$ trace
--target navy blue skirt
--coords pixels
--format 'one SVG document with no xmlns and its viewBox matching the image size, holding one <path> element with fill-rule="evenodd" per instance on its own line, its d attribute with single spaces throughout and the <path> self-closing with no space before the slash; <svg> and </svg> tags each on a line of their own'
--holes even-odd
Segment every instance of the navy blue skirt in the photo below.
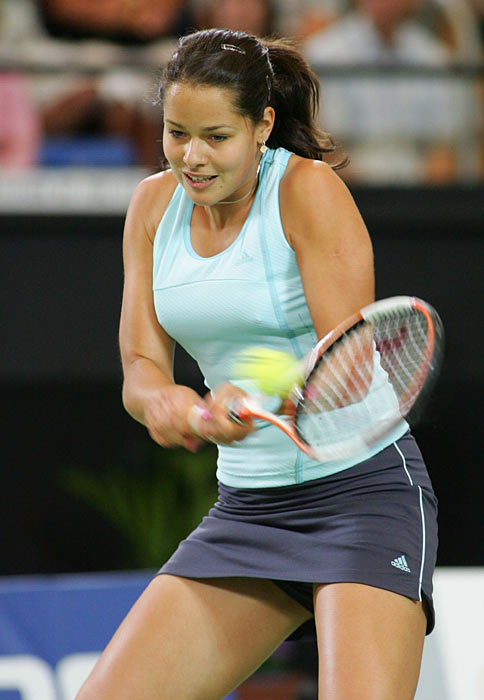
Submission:
<svg viewBox="0 0 484 700">
<path fill-rule="evenodd" d="M 336 474 L 296 485 L 261 489 L 238 489 L 219 484 L 219 499 L 200 525 L 185 539 L 159 572 L 191 578 L 242 577 L 266 578 L 272 580 L 313 613 L 313 584 L 353 582 L 379 587 L 427 603 L 427 634 L 434 628 L 434 611 L 432 599 L 432 578 L 437 552 L 437 501 L 420 451 L 413 437 L 407 434 L 369 460 Z"/>
</svg>

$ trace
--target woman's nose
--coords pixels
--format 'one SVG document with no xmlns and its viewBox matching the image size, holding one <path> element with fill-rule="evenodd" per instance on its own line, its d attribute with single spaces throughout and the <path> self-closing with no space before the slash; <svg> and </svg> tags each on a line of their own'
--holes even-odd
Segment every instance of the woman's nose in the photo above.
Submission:
<svg viewBox="0 0 484 700">
<path fill-rule="evenodd" d="M 191 168 L 195 168 L 197 166 L 206 164 L 207 161 L 202 142 L 198 139 L 191 139 L 186 146 L 184 155 L 183 159 L 186 165 Z"/>
</svg>

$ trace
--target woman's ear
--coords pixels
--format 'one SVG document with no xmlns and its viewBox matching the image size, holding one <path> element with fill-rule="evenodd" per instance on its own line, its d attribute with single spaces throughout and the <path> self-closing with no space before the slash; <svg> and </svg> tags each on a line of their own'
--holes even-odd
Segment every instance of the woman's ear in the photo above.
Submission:
<svg viewBox="0 0 484 700">
<path fill-rule="evenodd" d="M 275 117 L 275 111 L 273 107 L 267 106 L 264 111 L 264 114 L 258 126 L 257 135 L 257 141 L 263 143 L 267 141 L 272 131 L 274 125 Z"/>
</svg>

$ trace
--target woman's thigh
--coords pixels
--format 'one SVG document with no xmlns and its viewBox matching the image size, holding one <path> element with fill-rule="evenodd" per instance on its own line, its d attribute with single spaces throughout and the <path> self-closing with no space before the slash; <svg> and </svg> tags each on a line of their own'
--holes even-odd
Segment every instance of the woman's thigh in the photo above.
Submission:
<svg viewBox="0 0 484 700">
<path fill-rule="evenodd" d="M 77 696 L 78 700 L 216 700 L 223 697 L 255 671 L 284 639 L 309 617 L 310 613 L 271 582 L 266 580 L 229 578 L 225 579 L 197 580 L 163 575 L 156 577 L 137 601 L 117 631 Z"/>
<path fill-rule="evenodd" d="M 319 700 L 410 700 L 414 697 L 419 675 L 426 625 L 426 617 L 422 604 L 409 598 L 389 591 L 366 585 L 351 583 L 338 583 L 318 586 L 315 591 L 315 616 L 318 638 L 319 660 Z"/>
</svg>

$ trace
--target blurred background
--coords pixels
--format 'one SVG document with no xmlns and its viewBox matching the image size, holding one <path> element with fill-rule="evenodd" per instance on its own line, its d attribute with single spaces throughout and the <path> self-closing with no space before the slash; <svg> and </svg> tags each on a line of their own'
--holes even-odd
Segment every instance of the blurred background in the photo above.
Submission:
<svg viewBox="0 0 484 700">
<path fill-rule="evenodd" d="M 483 325 L 484 191 L 484 0 L 239 0 L 0 0 L 0 260 L 2 340 L 0 346 L 2 428 L 0 583 L 43 575 L 46 581 L 63 574 L 155 571 L 215 501 L 214 452 L 210 446 L 197 455 L 159 449 L 123 410 L 117 332 L 122 286 L 121 240 L 125 210 L 136 183 L 159 168 L 162 119 L 156 100 L 158 75 L 183 32 L 213 26 L 245 30 L 261 35 L 290 36 L 296 40 L 322 83 L 321 122 L 349 155 L 352 163 L 340 173 L 348 183 L 372 235 L 376 261 L 377 297 L 411 293 L 430 301 L 441 313 L 447 333 L 445 366 L 430 406 L 415 432 L 425 456 L 440 504 L 440 569 L 472 571 L 484 565 L 483 477 L 480 440 L 484 381 Z M 273 690 L 246 685 L 236 698 L 313 698 L 314 649 L 308 643 L 281 650 L 271 662 Z M 177 380 L 205 392 L 197 368 L 182 351 L 176 351 Z M 476 695 L 428 695 L 429 700 L 471 700 L 484 697 L 484 659 Z M 30 700 L 28 694 L 0 687 L 0 700 Z M 274 685 L 282 673 L 292 673 L 284 691 Z M 309 667 L 302 684 L 292 672 L 305 666 Z M 0 597 L 0 614 L 10 610 Z"/>
</svg>

